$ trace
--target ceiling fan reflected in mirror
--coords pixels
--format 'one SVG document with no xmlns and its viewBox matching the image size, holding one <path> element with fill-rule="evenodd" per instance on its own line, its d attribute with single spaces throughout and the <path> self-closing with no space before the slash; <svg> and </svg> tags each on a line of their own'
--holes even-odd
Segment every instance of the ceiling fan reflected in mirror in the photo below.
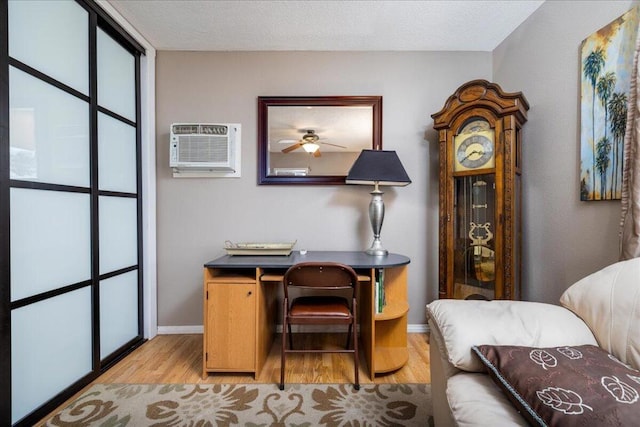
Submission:
<svg viewBox="0 0 640 427">
<path fill-rule="evenodd" d="M 315 157 L 321 157 L 320 149 L 320 144 L 346 149 L 348 147 L 342 145 L 332 144 L 320 139 L 320 138 L 312 128 L 305 131 L 305 133 L 300 140 L 291 140 L 283 139 L 278 141 L 278 143 L 292 143 L 294 144 L 281 150 L 284 153 L 288 153 L 301 148 Z"/>
</svg>

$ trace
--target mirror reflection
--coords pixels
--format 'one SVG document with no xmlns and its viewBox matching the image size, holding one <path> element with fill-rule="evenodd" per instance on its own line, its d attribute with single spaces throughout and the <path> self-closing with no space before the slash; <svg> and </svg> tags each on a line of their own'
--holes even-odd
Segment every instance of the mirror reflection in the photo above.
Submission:
<svg viewBox="0 0 640 427">
<path fill-rule="evenodd" d="M 381 97 L 291 97 L 267 98 L 261 97 L 259 101 L 259 138 L 260 158 L 265 162 L 260 168 L 260 184 L 287 183 L 312 184 L 319 183 L 342 184 L 350 168 L 362 150 L 380 148 L 380 123 Z"/>
</svg>

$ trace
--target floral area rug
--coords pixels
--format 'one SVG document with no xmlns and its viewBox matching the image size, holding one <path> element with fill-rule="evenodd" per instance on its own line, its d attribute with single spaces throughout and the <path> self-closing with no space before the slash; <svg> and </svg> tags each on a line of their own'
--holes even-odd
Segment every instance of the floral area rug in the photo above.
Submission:
<svg viewBox="0 0 640 427">
<path fill-rule="evenodd" d="M 357 392 L 351 384 L 287 384 L 284 391 L 279 391 L 277 384 L 95 384 L 67 407 L 45 422 L 44 426 L 196 426 L 200 427 L 215 426 L 354 426 L 432 426 L 431 390 L 429 384 L 365 384 Z"/>
</svg>

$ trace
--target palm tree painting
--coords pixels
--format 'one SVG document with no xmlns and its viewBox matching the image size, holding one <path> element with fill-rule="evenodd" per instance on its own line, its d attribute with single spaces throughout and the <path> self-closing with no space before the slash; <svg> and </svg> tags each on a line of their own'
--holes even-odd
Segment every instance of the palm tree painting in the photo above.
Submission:
<svg viewBox="0 0 640 427">
<path fill-rule="evenodd" d="M 613 200 L 621 198 L 622 161 L 623 155 L 622 150 L 626 125 L 627 104 L 639 18 L 638 7 L 634 7 L 626 13 L 585 39 L 581 46 L 581 101 L 580 194 L 581 200 Z"/>
</svg>

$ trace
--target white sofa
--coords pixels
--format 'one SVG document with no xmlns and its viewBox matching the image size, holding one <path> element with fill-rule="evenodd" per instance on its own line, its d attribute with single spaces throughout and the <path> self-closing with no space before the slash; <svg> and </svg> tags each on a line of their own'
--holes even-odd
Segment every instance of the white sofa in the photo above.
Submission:
<svg viewBox="0 0 640 427">
<path fill-rule="evenodd" d="M 561 305 L 516 301 L 438 300 L 427 305 L 427 315 L 430 332 L 430 364 L 435 426 L 525 426 L 529 424 L 508 398 L 507 394 L 487 372 L 491 372 L 471 348 L 480 345 L 543 347 L 597 345 L 632 369 L 640 368 L 640 258 L 614 264 L 579 281 L 565 291 L 560 300 Z M 640 420 L 640 401 L 634 403 L 638 416 Z M 640 372 L 635 378 L 640 380 Z"/>
</svg>

